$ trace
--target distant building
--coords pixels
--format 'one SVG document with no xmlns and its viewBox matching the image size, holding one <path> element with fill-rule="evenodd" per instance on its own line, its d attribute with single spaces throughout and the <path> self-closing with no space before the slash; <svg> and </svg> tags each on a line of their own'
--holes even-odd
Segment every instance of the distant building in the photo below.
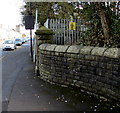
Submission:
<svg viewBox="0 0 120 113">
<path fill-rule="evenodd" d="M 2 24 L 0 24 L 0 29 L 2 29 Z"/>
<path fill-rule="evenodd" d="M 15 29 L 9 27 L 9 25 L 6 25 L 0 24 L 0 41 L 3 40 L 10 39 L 14 39 L 20 37 L 22 37 L 22 34 L 20 32 L 20 26 L 19 25 L 15 27 Z"/>
<path fill-rule="evenodd" d="M 0 41 L 8 38 L 9 35 L 8 26 L 1 24 L 0 25 Z"/>
<path fill-rule="evenodd" d="M 19 32 L 20 32 L 20 25 L 16 25 L 16 31 Z"/>
</svg>

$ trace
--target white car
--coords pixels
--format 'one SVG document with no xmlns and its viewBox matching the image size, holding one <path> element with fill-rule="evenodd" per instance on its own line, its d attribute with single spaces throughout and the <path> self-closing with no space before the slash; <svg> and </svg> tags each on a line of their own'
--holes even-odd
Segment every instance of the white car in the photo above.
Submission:
<svg viewBox="0 0 120 113">
<path fill-rule="evenodd" d="M 16 40 L 15 38 L 15 43 L 17 46 L 21 46 L 23 42 L 22 43 L 22 39 L 18 38 Z"/>
<path fill-rule="evenodd" d="M 14 41 L 15 40 L 5 40 L 2 47 L 3 50 L 8 49 L 12 49 L 12 50 L 16 49 L 16 45 Z"/>
</svg>

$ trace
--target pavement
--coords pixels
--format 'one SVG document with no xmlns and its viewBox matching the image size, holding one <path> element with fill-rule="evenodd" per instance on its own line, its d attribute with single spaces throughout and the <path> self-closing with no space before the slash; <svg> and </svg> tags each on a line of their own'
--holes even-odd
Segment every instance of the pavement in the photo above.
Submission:
<svg viewBox="0 0 120 113">
<path fill-rule="evenodd" d="M 24 55 L 24 60 L 23 62 L 18 62 L 18 64 L 25 62 L 24 63 L 24 65 L 18 65 L 18 66 L 15 71 L 9 78 L 9 82 L 7 82 L 12 84 L 11 86 L 8 84 L 5 85 L 6 89 L 6 92 L 10 92 L 5 95 L 3 95 L 4 99 L 3 100 L 3 111 L 81 111 L 81 113 L 87 113 L 88 111 L 107 110 L 109 109 L 110 111 L 116 109 L 116 111 L 118 111 L 118 107 L 117 110 L 113 105 L 109 106 L 105 103 L 107 102 L 102 102 L 102 100 L 97 100 L 97 99 L 90 96 L 86 95 L 78 90 L 76 90 L 66 87 L 56 86 L 58 85 L 48 83 L 42 80 L 38 77 L 35 74 L 35 63 L 33 63 L 29 55 L 29 49 L 27 48 Z"/>
<path fill-rule="evenodd" d="M 7 111 L 62 111 L 60 110 L 67 111 L 75 111 L 79 109 L 80 111 L 84 111 L 87 109 L 91 110 L 90 109 L 87 104 L 79 104 L 82 106 L 74 106 L 76 105 L 70 106 L 67 97 L 65 100 L 64 93 L 63 91 L 67 88 L 65 88 L 61 89 L 60 86 L 56 86 L 52 84 L 50 84 L 41 80 L 39 79 L 41 78 L 36 77 L 34 72 L 35 64 L 31 61 L 30 57 L 28 57 L 26 63 L 22 69 L 19 73 L 19 74 L 12 91 L 9 104 L 8 105 Z"/>
</svg>

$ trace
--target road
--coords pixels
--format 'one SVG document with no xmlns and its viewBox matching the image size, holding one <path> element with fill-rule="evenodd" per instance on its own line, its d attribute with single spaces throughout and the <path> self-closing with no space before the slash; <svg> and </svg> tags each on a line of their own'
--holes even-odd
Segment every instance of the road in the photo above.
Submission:
<svg viewBox="0 0 120 113">
<path fill-rule="evenodd" d="M 9 97 L 10 99 L 11 92 L 17 77 L 19 72 L 20 72 L 23 65 L 24 65 L 25 57 L 26 54 L 29 54 L 28 48 L 29 46 L 29 42 L 26 42 L 28 43 L 21 45 L 23 46 L 17 46 L 17 49 L 13 50 L 3 51 L 2 48 L 2 44 L 0 44 L 0 61 L 2 64 L 2 100 L 5 105 L 6 107 L 8 103 L 8 101 Z"/>
<path fill-rule="evenodd" d="M 2 43 L 4 42 L 0 42 L 0 59 L 16 51 L 17 50 L 12 51 L 14 50 L 3 51 L 2 48 Z M 22 45 L 22 48 L 24 46 L 29 46 L 29 41 L 28 43 Z M 17 49 L 20 49 L 21 47 L 21 46 L 17 46 Z"/>
<path fill-rule="evenodd" d="M 2 85 L 4 88 L 4 84 L 5 84 L 7 80 L 11 73 L 12 74 L 13 74 L 15 70 L 16 70 L 18 65 L 24 65 L 25 54 L 28 54 L 26 53 L 30 54 L 29 53 L 26 47 L 27 46 L 29 46 L 29 42 L 26 44 L 21 45 L 23 46 L 17 46 L 17 49 L 14 50 L 2 51 L 1 60 L 2 58 L 2 75 L 5 75 L 1 77 L 3 78 L 2 79 L 3 85 Z M 26 49 L 26 51 L 23 52 L 23 48 L 26 48 Z M 27 51 L 27 53 L 25 52 Z"/>
</svg>

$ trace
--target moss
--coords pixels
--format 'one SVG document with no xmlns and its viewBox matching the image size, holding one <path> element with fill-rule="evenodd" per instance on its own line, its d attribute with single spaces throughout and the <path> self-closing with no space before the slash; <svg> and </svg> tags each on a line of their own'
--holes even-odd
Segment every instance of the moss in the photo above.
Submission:
<svg viewBox="0 0 120 113">
<path fill-rule="evenodd" d="M 54 34 L 53 30 L 50 29 L 45 27 L 46 26 L 43 26 L 41 27 L 37 30 L 36 30 L 35 34 L 38 35 L 53 35 Z"/>
<path fill-rule="evenodd" d="M 40 40 L 51 40 L 52 39 L 52 35 L 43 35 L 37 38 Z"/>
</svg>

